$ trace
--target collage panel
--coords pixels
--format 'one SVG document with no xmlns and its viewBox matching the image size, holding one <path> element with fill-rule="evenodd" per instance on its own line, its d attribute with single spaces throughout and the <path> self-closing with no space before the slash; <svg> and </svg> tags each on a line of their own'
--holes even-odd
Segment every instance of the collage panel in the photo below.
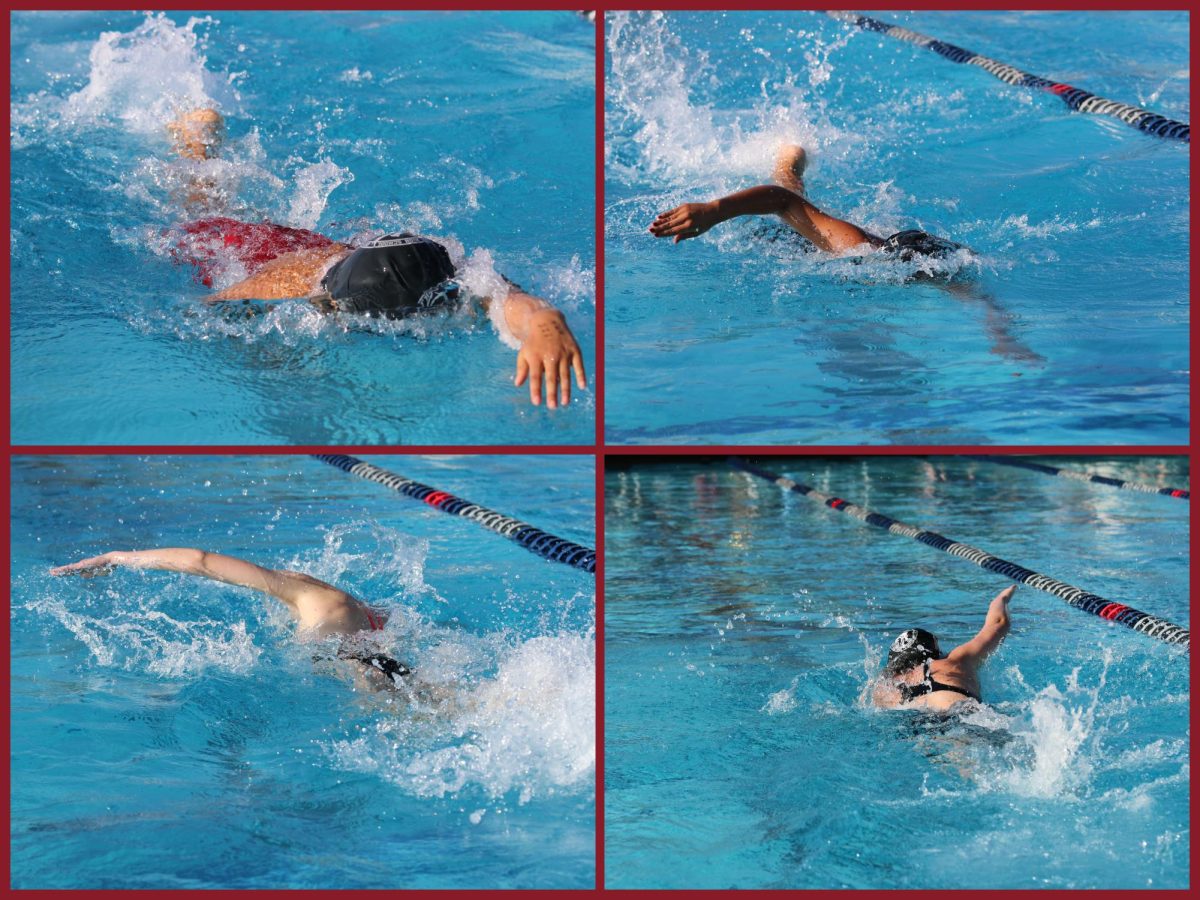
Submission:
<svg viewBox="0 0 1200 900">
<path fill-rule="evenodd" d="M 1190 166 L 1188 115 L 1190 91 L 1188 11 L 891 11 L 873 16 L 837 12 L 733 9 L 722 11 L 613 11 L 605 19 L 606 441 L 615 445 L 1183 445 L 1188 441 Z"/>
<path fill-rule="evenodd" d="M 15 457 L 11 472 L 11 887 L 19 889 L 238 889 L 593 888 L 595 881 L 595 465 L 591 455 L 371 456 L 325 456 L 91 455 Z"/>
<path fill-rule="evenodd" d="M 596 27 L 576 11 L 224 11 L 210 13 L 93 11 L 12 13 L 11 441 L 26 445 L 594 445 Z"/>
<path fill-rule="evenodd" d="M 1189 881 L 1189 470 L 1187 457 L 770 456 L 753 458 L 609 455 L 605 475 L 605 874 L 609 888 L 688 889 L 854 889 L 1187 888 Z"/>
</svg>

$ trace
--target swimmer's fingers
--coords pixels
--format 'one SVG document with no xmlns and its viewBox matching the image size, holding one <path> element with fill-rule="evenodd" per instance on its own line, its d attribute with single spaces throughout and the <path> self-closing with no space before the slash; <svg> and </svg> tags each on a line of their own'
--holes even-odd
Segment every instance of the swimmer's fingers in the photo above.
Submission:
<svg viewBox="0 0 1200 900">
<path fill-rule="evenodd" d="M 698 236 L 708 230 L 711 226 L 710 222 L 702 221 L 699 212 L 699 205 L 693 204 L 685 204 L 684 206 L 660 215 L 651 226 L 650 230 L 653 235 L 660 238 L 673 237 L 675 243 Z"/>
<path fill-rule="evenodd" d="M 533 405 L 540 405 L 541 399 L 541 363 L 537 361 L 531 364 L 526 350 L 522 348 L 518 355 L 516 378 L 514 384 L 519 387 L 528 379 L 529 383 L 530 401 Z"/>
<path fill-rule="evenodd" d="M 547 407 L 555 410 L 558 406 L 559 366 L 559 361 L 552 357 L 547 357 L 541 362 L 545 378 Z"/>
<path fill-rule="evenodd" d="M 581 389 L 586 389 L 587 383 L 585 368 L 582 354 L 577 348 L 572 357 L 572 367 L 575 374 L 577 386 Z"/>
<path fill-rule="evenodd" d="M 105 554 L 100 556 L 85 559 L 68 565 L 52 568 L 49 573 L 53 576 L 59 576 L 78 575 L 82 577 L 94 577 L 111 573 L 115 567 L 110 554 Z"/>
<path fill-rule="evenodd" d="M 572 355 L 568 353 L 563 355 L 558 364 L 558 374 L 560 389 L 560 401 L 563 406 L 570 404 L 571 374 L 571 363 Z"/>
<path fill-rule="evenodd" d="M 688 218 L 686 207 L 682 206 L 659 214 L 651 225 L 649 230 L 657 237 L 666 237 L 676 234 L 683 227 Z"/>
<path fill-rule="evenodd" d="M 542 374 L 540 364 L 530 366 L 530 377 L 529 381 L 530 397 L 531 403 L 535 406 L 541 405 L 542 383 Z"/>
</svg>

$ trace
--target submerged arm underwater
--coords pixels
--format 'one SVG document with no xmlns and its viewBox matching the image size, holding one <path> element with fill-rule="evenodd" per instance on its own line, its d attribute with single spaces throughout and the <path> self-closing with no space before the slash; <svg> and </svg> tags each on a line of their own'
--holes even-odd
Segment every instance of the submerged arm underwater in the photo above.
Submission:
<svg viewBox="0 0 1200 900">
<path fill-rule="evenodd" d="M 911 259 L 914 254 L 938 255 L 962 248 L 957 244 L 916 231 L 901 232 L 886 241 L 851 223 L 826 214 L 806 199 L 803 178 L 807 155 L 799 145 L 784 145 L 777 155 L 773 173 L 775 184 L 757 186 L 706 202 L 684 204 L 659 214 L 648 228 L 656 238 L 672 238 L 674 243 L 697 237 L 720 223 L 742 216 L 774 215 L 821 251 L 841 254 L 864 249 L 881 249 L 903 260 Z M 993 297 L 970 281 L 936 278 L 917 273 L 916 280 L 933 284 L 960 300 L 981 302 L 985 309 L 985 328 L 992 342 L 992 353 L 1020 362 L 1043 363 L 1044 358 L 1021 342 L 1010 330 L 1008 316 Z"/>
</svg>

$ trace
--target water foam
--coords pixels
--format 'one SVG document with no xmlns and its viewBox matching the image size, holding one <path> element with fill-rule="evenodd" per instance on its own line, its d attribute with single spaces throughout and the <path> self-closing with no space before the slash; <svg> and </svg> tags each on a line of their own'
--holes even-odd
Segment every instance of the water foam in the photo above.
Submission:
<svg viewBox="0 0 1200 900">
<path fill-rule="evenodd" d="M 1076 668 L 1067 678 L 1063 688 L 1051 683 L 1037 691 L 1031 700 L 1023 702 L 1015 713 L 1007 710 L 1008 730 L 1016 739 L 998 756 L 984 760 L 975 777 L 984 790 L 1000 790 L 1034 798 L 1081 798 L 1089 792 L 1094 769 L 1093 760 L 1104 759 L 1105 753 L 1102 746 L 1103 730 L 1097 723 L 1108 669 L 1112 661 L 1112 651 L 1107 649 L 1102 653 L 1102 668 L 1091 688 L 1081 684 L 1080 669 Z M 1019 671 L 1013 667 L 1008 673 L 1026 687 Z"/>
<path fill-rule="evenodd" d="M 413 666 L 408 692 L 389 703 L 357 737 L 331 741 L 325 748 L 334 764 L 348 770 L 372 773 L 419 797 L 444 797 L 481 792 L 501 807 L 512 798 L 520 805 L 549 794 L 585 792 L 595 768 L 594 626 L 567 631 L 546 620 L 543 634 L 520 637 L 504 633 L 475 634 L 439 624 L 420 612 L 423 601 L 448 602 L 424 577 L 429 542 L 369 521 L 353 521 L 326 528 L 322 547 L 296 556 L 291 564 L 324 580 L 343 585 L 390 614 L 385 629 L 372 639 Z M 558 602 L 562 620 L 566 621 L 577 604 L 578 597 Z M 520 596 L 509 599 L 522 607 Z"/>
<path fill-rule="evenodd" d="M 802 33 L 803 43 L 811 48 L 798 69 L 764 51 L 755 53 L 765 60 L 758 94 L 736 109 L 722 109 L 699 98 L 707 87 L 721 87 L 721 76 L 704 53 L 690 50 L 672 31 L 665 13 L 616 13 L 609 16 L 608 48 L 611 72 L 606 82 L 609 146 L 606 150 L 606 174 L 645 194 L 613 203 L 606 210 L 609 235 L 632 241 L 647 240 L 646 229 L 655 214 L 682 203 L 704 200 L 771 181 L 776 153 L 783 144 L 799 144 L 809 151 L 806 183 L 822 180 L 838 198 L 836 213 L 876 234 L 889 235 L 915 224 L 906 212 L 916 200 L 891 181 L 866 182 L 860 173 L 864 159 L 884 143 L 880 135 L 896 124 L 890 117 L 865 115 L 842 127 L 832 122 L 820 87 L 831 79 L 834 55 L 853 38 L 847 33 L 825 42 L 818 34 Z M 695 239 L 729 253 L 752 253 L 757 265 L 766 257 L 778 268 L 777 294 L 785 295 L 799 272 L 856 282 L 901 283 L 919 275 L 953 277 L 976 260 L 967 250 L 944 259 L 916 258 L 907 264 L 879 253 L 849 253 L 843 256 L 802 252 L 806 244 L 787 228 L 764 240 L 760 218 L 725 224 Z M 744 30 L 741 36 L 754 53 L 754 33 Z"/>
<path fill-rule="evenodd" d="M 139 595 L 119 594 L 110 590 L 107 597 L 114 602 L 112 610 L 103 616 L 74 611 L 61 597 L 52 594 L 39 597 L 25 604 L 23 608 L 38 615 L 55 620 L 87 648 L 92 662 L 102 667 L 145 672 L 164 678 L 192 679 L 211 669 L 243 675 L 254 668 L 262 652 L 242 621 L 227 622 L 214 619 L 180 620 L 153 608 L 153 602 Z"/>
<path fill-rule="evenodd" d="M 210 106 L 231 113 L 241 108 L 241 98 L 236 88 L 237 74 L 212 72 L 208 69 L 201 27 L 218 24 L 212 17 L 192 18 L 178 26 L 162 13 L 149 13 L 141 24 L 129 32 L 102 32 L 89 53 L 90 69 L 87 85 L 67 97 L 59 110 L 62 120 L 77 126 L 87 123 L 104 124 L 118 119 L 128 130 L 143 134 L 161 134 L 165 124 L 184 111 Z"/>
<path fill-rule="evenodd" d="M 648 174 L 666 178 L 679 187 L 709 183 L 728 191 L 735 180 L 753 177 L 765 180 L 771 170 L 776 150 L 781 143 L 796 143 L 810 147 L 829 145 L 847 137 L 831 126 L 814 124 L 820 115 L 795 86 L 795 76 L 787 76 L 747 114 L 720 111 L 712 105 L 693 99 L 693 86 L 718 77 L 704 54 L 690 52 L 670 29 L 668 17 L 662 12 L 640 13 L 621 12 L 609 14 L 607 45 L 611 70 L 606 82 L 609 126 L 615 140 L 605 154 L 613 172 L 635 181 Z M 625 145 L 621 135 L 632 134 L 633 149 Z"/>
<path fill-rule="evenodd" d="M 430 626 L 419 639 L 433 644 L 419 653 L 417 674 L 421 681 L 413 692 L 425 701 L 421 707 L 405 706 L 379 717 L 364 735 L 331 743 L 326 747 L 335 765 L 353 771 L 372 773 L 417 796 L 436 797 L 483 794 L 502 809 L 505 802 L 527 803 L 538 797 L 585 793 L 590 787 L 595 767 L 595 669 L 593 633 L 555 633 L 515 641 L 500 635 L 476 637 Z"/>
</svg>

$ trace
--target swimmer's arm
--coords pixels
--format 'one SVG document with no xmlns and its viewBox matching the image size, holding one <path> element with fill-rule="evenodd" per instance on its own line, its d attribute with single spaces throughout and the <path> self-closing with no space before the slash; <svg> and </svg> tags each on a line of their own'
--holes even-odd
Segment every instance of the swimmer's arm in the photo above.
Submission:
<svg viewBox="0 0 1200 900">
<path fill-rule="evenodd" d="M 544 300 L 510 286 L 502 311 L 504 322 L 511 334 L 520 342 L 514 384 L 519 387 L 528 380 L 531 404 L 540 405 L 544 380 L 547 405 L 550 409 L 569 404 L 572 371 L 579 389 L 585 389 L 587 384 L 582 352 L 562 313 Z M 489 298 L 486 302 L 490 306 L 493 301 Z"/>
<path fill-rule="evenodd" d="M 823 213 L 804 197 L 780 185 L 761 185 L 707 202 L 686 204 L 659 214 L 649 228 L 655 238 L 673 237 L 675 243 L 698 236 L 724 221 L 745 215 L 777 215 L 787 224 L 820 249 L 829 252 L 842 252 L 863 245 L 879 245 L 881 241 L 852 224 Z"/>
<path fill-rule="evenodd" d="M 1015 361 L 1041 365 L 1046 362 L 1045 358 L 1021 342 L 1011 329 L 1011 318 L 991 295 L 971 282 L 944 282 L 936 281 L 932 283 L 959 299 L 980 301 L 985 307 L 985 327 L 992 342 L 991 352 Z"/>
<path fill-rule="evenodd" d="M 966 662 L 970 661 L 981 662 L 997 648 L 1010 631 L 1010 620 L 1008 614 L 1008 603 L 1016 589 L 1015 585 L 1002 591 L 991 601 L 984 625 L 972 640 L 954 649 L 948 656 L 948 660 Z"/>
<path fill-rule="evenodd" d="M 339 606 L 353 599 L 329 584 L 301 573 L 269 569 L 238 558 L 191 548 L 162 548 L 136 551 L 114 551 L 50 570 L 50 574 L 58 576 L 71 575 L 91 576 L 105 574 L 117 567 L 178 572 L 260 591 L 279 599 L 299 616 L 301 604 L 316 601 Z"/>
<path fill-rule="evenodd" d="M 900 705 L 900 695 L 894 684 L 885 677 L 881 677 L 876 680 L 872 694 L 872 700 L 875 706 L 881 708 L 894 708 Z"/>
<path fill-rule="evenodd" d="M 248 300 L 276 300 L 309 299 L 319 294 L 320 279 L 335 256 L 341 255 L 352 249 L 344 245 L 334 244 L 329 247 L 296 251 L 279 256 L 269 262 L 249 277 L 206 298 L 206 302 L 218 302 Z"/>
</svg>

